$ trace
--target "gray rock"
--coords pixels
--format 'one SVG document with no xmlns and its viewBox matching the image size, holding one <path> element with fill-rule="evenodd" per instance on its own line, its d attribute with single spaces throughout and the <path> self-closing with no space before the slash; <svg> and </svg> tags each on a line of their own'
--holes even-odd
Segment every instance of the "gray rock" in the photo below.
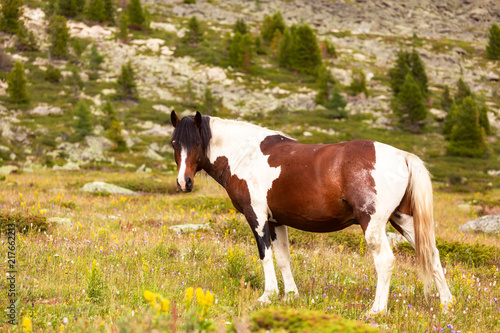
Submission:
<svg viewBox="0 0 500 333">
<path fill-rule="evenodd" d="M 71 161 L 68 161 L 65 165 L 61 166 L 57 165 L 54 165 L 52 169 L 57 171 L 58 170 L 72 171 L 76 171 L 80 170 L 79 164 L 75 162 Z"/>
<path fill-rule="evenodd" d="M 487 215 L 466 223 L 461 226 L 459 230 L 463 232 L 480 232 L 490 234 L 500 234 L 500 215 Z"/>
<path fill-rule="evenodd" d="M 136 173 L 150 173 L 152 172 L 151 168 L 145 166 L 147 165 L 144 164 L 140 166 L 136 171 Z"/>
<path fill-rule="evenodd" d="M 0 167 L 0 175 L 6 175 L 17 172 L 20 169 L 16 166 L 12 165 L 7 165 Z"/>
<path fill-rule="evenodd" d="M 66 225 L 70 226 L 74 223 L 73 222 L 70 218 L 56 217 L 52 217 L 47 219 L 47 222 L 55 224 Z"/>
<path fill-rule="evenodd" d="M 58 107 L 52 106 L 45 104 L 41 104 L 28 112 L 31 114 L 44 116 L 51 115 L 59 115 L 63 114 L 62 108 Z"/>
<path fill-rule="evenodd" d="M 153 160 L 158 161 L 164 161 L 165 159 L 165 158 L 156 152 L 152 149 L 148 147 L 147 152 L 143 155 L 146 157 Z"/>
<path fill-rule="evenodd" d="M 104 193 L 114 194 L 127 195 L 137 195 L 137 193 L 128 189 L 112 184 L 107 183 L 103 182 L 91 182 L 93 183 L 88 183 L 83 186 L 81 190 L 85 192 Z"/>
<path fill-rule="evenodd" d="M 175 232 L 185 233 L 197 231 L 202 230 L 210 230 L 212 229 L 208 223 L 204 224 L 189 224 L 175 225 L 170 227 L 169 229 L 174 231 Z"/>
</svg>

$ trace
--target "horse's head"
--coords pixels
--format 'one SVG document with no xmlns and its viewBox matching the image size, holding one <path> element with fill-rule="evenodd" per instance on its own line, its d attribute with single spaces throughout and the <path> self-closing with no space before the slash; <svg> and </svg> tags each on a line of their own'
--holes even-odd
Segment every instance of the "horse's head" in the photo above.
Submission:
<svg viewBox="0 0 500 333">
<path fill-rule="evenodd" d="M 178 169 L 177 185 L 182 192 L 189 192 L 193 189 L 195 173 L 202 169 L 206 158 L 206 153 L 211 135 L 209 126 L 208 117 L 204 117 L 198 112 L 193 116 L 184 117 L 181 121 L 177 116 L 174 110 L 171 114 L 171 120 L 174 130 L 171 143 L 174 150 L 175 159 Z"/>
</svg>

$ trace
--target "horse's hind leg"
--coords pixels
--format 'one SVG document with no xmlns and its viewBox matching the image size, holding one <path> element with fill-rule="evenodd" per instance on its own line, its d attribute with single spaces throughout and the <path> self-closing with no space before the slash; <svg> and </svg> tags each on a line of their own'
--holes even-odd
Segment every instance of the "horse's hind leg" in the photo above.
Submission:
<svg viewBox="0 0 500 333">
<path fill-rule="evenodd" d="M 452 296 L 445 278 L 439 255 L 439 251 L 434 244 L 434 254 L 432 257 L 433 265 L 432 263 L 433 275 L 440 297 L 441 302 L 446 305 L 450 303 Z M 391 217 L 390 221 L 393 226 L 407 239 L 411 246 L 415 249 L 415 233 L 413 217 L 409 215 L 396 211 Z"/>
<path fill-rule="evenodd" d="M 385 228 L 388 218 L 387 214 L 379 214 L 375 213 L 371 215 L 364 213 L 360 213 L 357 218 L 365 232 L 365 237 L 368 247 L 373 255 L 377 276 L 377 288 L 374 303 L 369 313 L 378 313 L 386 311 L 388 299 L 390 284 L 395 258 L 393 253 L 390 247 L 389 242 L 385 233 Z"/>
<path fill-rule="evenodd" d="M 298 290 L 293 277 L 290 266 L 290 256 L 289 247 L 287 226 L 282 225 L 273 227 L 273 224 L 270 224 L 271 233 L 271 237 L 273 244 L 277 264 L 281 271 L 283 277 L 285 292 L 285 298 L 289 296 L 291 292 L 296 296 L 298 296 Z M 274 227 L 274 233 L 271 231 Z"/>
</svg>

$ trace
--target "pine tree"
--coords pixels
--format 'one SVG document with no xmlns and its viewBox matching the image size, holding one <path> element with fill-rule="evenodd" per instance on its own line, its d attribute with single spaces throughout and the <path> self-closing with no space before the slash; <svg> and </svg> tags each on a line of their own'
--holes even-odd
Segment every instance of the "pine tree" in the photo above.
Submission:
<svg viewBox="0 0 500 333">
<path fill-rule="evenodd" d="M 252 56 L 252 39 L 250 34 L 241 35 L 239 32 L 236 32 L 233 37 L 233 38 L 229 47 L 229 59 L 232 66 L 236 68 L 240 68 L 244 70 L 248 70 L 251 62 Z"/>
<path fill-rule="evenodd" d="M 330 98 L 333 87 L 336 83 L 330 70 L 323 64 L 318 72 L 318 78 L 317 82 L 318 88 L 318 92 L 315 98 L 316 103 L 323 105 Z"/>
<path fill-rule="evenodd" d="M 62 16 L 54 15 L 56 16 L 51 17 L 49 27 L 49 32 L 51 43 L 50 48 L 50 52 L 53 57 L 58 58 L 66 58 L 68 54 L 68 50 L 67 46 L 69 39 L 69 30 L 68 30 L 66 18 Z"/>
<path fill-rule="evenodd" d="M 242 18 L 238 18 L 233 28 L 233 32 L 235 33 L 238 32 L 242 35 L 245 35 L 248 31 L 249 33 L 247 26 L 245 22 Z"/>
<path fill-rule="evenodd" d="M 282 35 L 285 31 L 285 27 L 284 21 L 282 15 L 280 11 L 278 11 L 272 16 L 266 16 L 263 21 L 261 29 L 261 33 L 263 40 L 269 43 L 274 36 L 276 30 L 279 30 Z"/>
<path fill-rule="evenodd" d="M 352 72 L 352 80 L 349 89 L 350 94 L 355 95 L 357 95 L 363 93 L 368 96 L 368 91 L 366 85 L 366 77 L 363 71 L 358 69 L 357 71 L 353 69 Z"/>
<path fill-rule="evenodd" d="M 444 110 L 448 112 L 450 109 L 451 105 L 453 102 L 453 101 L 451 97 L 448 85 L 446 85 L 443 92 L 441 99 L 441 108 Z"/>
<path fill-rule="evenodd" d="M 428 112 L 425 106 L 423 97 L 419 86 L 410 71 L 406 76 L 405 81 L 400 92 L 396 97 L 394 110 L 400 121 L 403 126 L 413 131 L 417 131 L 424 125 L 420 123 L 426 118 Z"/>
<path fill-rule="evenodd" d="M 317 74 L 318 66 L 320 66 L 322 61 L 321 56 L 316 37 L 312 29 L 306 24 L 294 28 L 292 28 L 291 63 L 291 68 L 303 73 L 313 74 L 313 75 Z"/>
<path fill-rule="evenodd" d="M 490 27 L 489 31 L 489 35 L 488 36 L 489 40 L 488 44 L 486 48 L 487 54 L 487 58 L 494 60 L 500 60 L 500 27 L 495 23 Z"/>
<path fill-rule="evenodd" d="M 18 29 L 16 36 L 17 38 L 15 46 L 16 50 L 21 52 L 28 51 L 32 52 L 34 51 L 38 51 L 38 47 L 37 43 L 36 38 L 32 31 L 28 31 L 28 29 L 23 25 L 25 24 L 21 24 Z"/>
<path fill-rule="evenodd" d="M 281 43 L 282 35 L 280 31 L 280 30 L 277 29 L 275 32 L 273 37 L 269 45 L 269 47 L 271 51 L 271 55 L 275 58 L 279 59 L 280 51 L 281 47 Z"/>
<path fill-rule="evenodd" d="M 22 7 L 24 0 L 1 0 L 2 26 L 2 30 L 11 33 L 16 34 L 20 26 L 20 19 L 23 13 Z"/>
<path fill-rule="evenodd" d="M 207 115 L 213 115 L 215 110 L 215 106 L 216 102 L 211 90 L 209 87 L 205 87 L 203 107 L 203 113 Z"/>
<path fill-rule="evenodd" d="M 87 8 L 86 12 L 87 14 L 87 18 L 92 21 L 103 23 L 106 19 L 105 3 L 104 0 L 88 0 L 87 3 Z"/>
<path fill-rule="evenodd" d="M 75 125 L 75 134 L 78 140 L 82 140 L 84 137 L 92 134 L 92 115 L 87 105 L 83 100 L 79 100 L 75 109 L 74 114 L 77 118 Z"/>
<path fill-rule="evenodd" d="M 135 74 L 130 61 L 121 67 L 121 73 L 117 80 L 117 90 L 116 97 L 120 100 L 129 100 L 138 101 L 139 97 L 138 98 L 137 86 L 135 80 Z"/>
<path fill-rule="evenodd" d="M 185 35 L 184 38 L 184 42 L 188 43 L 192 45 L 195 45 L 202 41 L 203 32 L 197 19 L 196 16 L 192 16 L 188 22 L 188 30 Z"/>
<path fill-rule="evenodd" d="M 144 7 L 144 20 L 142 25 L 142 29 L 146 31 L 148 31 L 150 30 L 151 20 L 151 16 L 148 7 Z"/>
<path fill-rule="evenodd" d="M 140 0 L 130 0 L 130 1 L 127 6 L 127 12 L 129 20 L 129 24 L 133 27 L 137 29 L 141 29 L 144 22 L 144 15 Z"/>
<path fill-rule="evenodd" d="M 490 135 L 491 133 L 491 129 L 489 121 L 487 114 L 488 112 L 488 108 L 486 104 L 484 103 L 480 103 L 478 111 L 479 113 L 479 123 L 482 128 L 483 128 L 486 135 Z"/>
<path fill-rule="evenodd" d="M 84 83 L 77 68 L 78 67 L 73 67 L 71 71 L 72 75 L 67 78 L 69 85 L 71 85 L 73 89 L 73 92 L 76 96 L 84 87 Z"/>
<path fill-rule="evenodd" d="M 260 35 L 256 35 L 254 41 L 254 48 L 256 53 L 262 55 L 262 54 L 266 54 L 266 52 L 262 45 L 262 40 Z"/>
<path fill-rule="evenodd" d="M 463 98 L 461 105 L 457 108 L 456 123 L 452 130 L 450 137 L 450 141 L 447 147 L 447 153 L 455 156 L 478 157 L 484 156 L 486 148 L 486 144 L 484 135 L 484 131 L 479 124 L 479 115 L 478 108 L 474 100 L 471 96 Z"/>
<path fill-rule="evenodd" d="M 330 42 L 326 40 L 325 39 L 322 43 L 321 41 L 321 53 L 324 59 L 325 58 L 336 57 L 336 51 L 333 43 Z"/>
<path fill-rule="evenodd" d="M 8 85 L 7 90 L 10 96 L 10 100 L 12 103 L 21 104 L 28 103 L 30 99 L 27 90 L 27 79 L 24 72 L 24 67 L 21 62 L 17 61 L 14 66 L 7 78 Z"/>
<path fill-rule="evenodd" d="M 454 124 L 455 125 L 456 124 L 458 111 L 458 107 L 456 103 L 454 102 L 453 101 L 446 116 L 443 123 L 443 129 L 442 131 L 444 136 L 446 140 L 450 139 Z"/>
<path fill-rule="evenodd" d="M 58 0 L 56 8 L 56 13 L 64 16 L 70 18 L 74 17 L 83 12 L 85 4 L 85 1 L 79 0 Z"/>
<path fill-rule="evenodd" d="M 114 15 L 115 13 L 115 0 L 104 0 L 104 13 L 105 21 L 111 23 L 115 23 Z"/>
<path fill-rule="evenodd" d="M 122 131 L 122 127 L 118 121 L 116 120 L 115 120 L 111 122 L 110 127 L 106 132 L 106 136 L 117 145 L 114 149 L 116 151 L 122 152 L 127 150 L 127 147 L 125 139 L 123 138 Z"/>
<path fill-rule="evenodd" d="M 391 87 L 395 96 L 399 94 L 404 83 L 408 72 L 411 72 L 414 79 L 417 83 L 421 90 L 421 94 L 425 100 L 428 94 L 428 81 L 424 66 L 418 53 L 414 49 L 411 54 L 407 51 L 399 50 L 395 66 L 389 70 L 389 74 Z"/>
<path fill-rule="evenodd" d="M 292 39 L 292 35 L 290 31 L 290 29 L 286 29 L 284 33 L 281 38 L 280 44 L 279 57 L 278 62 L 280 67 L 289 68 L 291 67 L 291 59 Z"/>
<path fill-rule="evenodd" d="M 455 102 L 459 105 L 461 104 L 463 99 L 467 97 L 471 97 L 472 93 L 470 88 L 468 84 L 464 82 L 462 78 L 460 78 L 457 82 L 457 92 L 455 96 Z"/>
<path fill-rule="evenodd" d="M 129 32 L 128 27 L 128 16 L 126 13 L 122 13 L 119 20 L 119 25 L 116 37 L 121 41 L 123 42 L 127 42 L 128 40 L 128 36 Z"/>
<path fill-rule="evenodd" d="M 116 113 L 114 108 L 112 104 L 108 101 L 104 104 L 102 110 L 105 115 L 105 117 L 103 121 L 103 125 L 104 129 L 109 130 L 111 127 L 111 123 L 115 121 L 117 121 Z"/>
<path fill-rule="evenodd" d="M 98 72 L 101 68 L 101 65 L 104 61 L 104 57 L 100 54 L 99 53 L 96 44 L 93 44 L 89 55 L 89 69 L 91 70 L 91 74 L 89 75 L 89 79 L 96 80 L 98 77 Z"/>
</svg>

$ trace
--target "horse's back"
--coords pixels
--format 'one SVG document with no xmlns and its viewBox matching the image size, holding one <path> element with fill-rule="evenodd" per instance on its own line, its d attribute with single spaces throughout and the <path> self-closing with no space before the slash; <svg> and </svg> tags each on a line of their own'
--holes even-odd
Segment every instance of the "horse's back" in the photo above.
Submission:
<svg viewBox="0 0 500 333">
<path fill-rule="evenodd" d="M 268 205 L 273 217 L 278 223 L 285 224 L 307 231 L 328 232 L 342 229 L 356 222 L 355 210 L 360 207 L 368 212 L 375 210 L 374 199 L 377 192 L 374 176 L 377 163 L 377 157 L 387 159 L 392 155 L 397 157 L 400 151 L 393 147 L 368 140 L 359 140 L 333 144 L 315 145 L 306 145 L 278 136 L 274 136 L 265 140 L 261 145 L 262 151 L 265 155 L 269 155 L 268 160 L 270 167 L 281 167 L 280 176 L 276 179 L 268 193 Z M 382 155 L 377 150 L 383 150 Z M 384 167 L 387 161 L 383 161 Z"/>
</svg>

